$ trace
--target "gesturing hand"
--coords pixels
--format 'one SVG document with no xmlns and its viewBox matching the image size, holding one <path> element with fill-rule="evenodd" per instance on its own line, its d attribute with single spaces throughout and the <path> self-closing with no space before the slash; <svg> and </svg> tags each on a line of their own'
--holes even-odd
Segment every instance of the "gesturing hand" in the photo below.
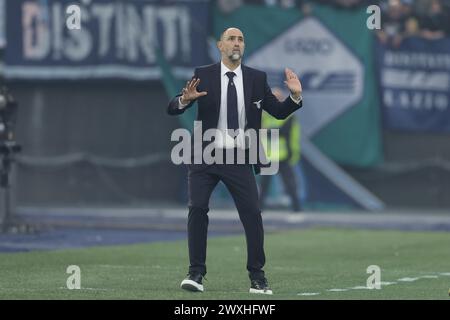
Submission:
<svg viewBox="0 0 450 320">
<path fill-rule="evenodd" d="M 285 69 L 286 81 L 284 81 L 284 82 L 290 91 L 292 95 L 295 99 L 299 98 L 302 92 L 302 86 L 296 74 L 291 70 L 287 68 Z"/>
<path fill-rule="evenodd" d="M 200 79 L 198 78 L 193 78 L 193 79 L 189 81 L 188 80 L 186 85 L 182 90 L 181 103 L 183 104 L 187 104 L 196 99 L 202 96 L 207 95 L 207 91 L 197 92 L 197 87 L 200 83 Z"/>
</svg>

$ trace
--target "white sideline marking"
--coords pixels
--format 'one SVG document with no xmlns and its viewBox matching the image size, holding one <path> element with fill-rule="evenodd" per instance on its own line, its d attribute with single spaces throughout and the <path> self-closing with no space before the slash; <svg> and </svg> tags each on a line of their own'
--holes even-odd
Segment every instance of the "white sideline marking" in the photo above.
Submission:
<svg viewBox="0 0 450 320">
<path fill-rule="evenodd" d="M 415 281 L 419 279 L 418 277 L 406 277 L 402 278 L 396 280 L 398 281 L 407 282 L 411 282 Z"/>
<path fill-rule="evenodd" d="M 59 289 L 71 291 L 81 291 L 85 290 L 96 291 L 109 291 L 112 289 L 100 288 L 94 288 L 86 287 L 82 287 L 79 289 L 74 290 L 70 290 L 66 287 L 59 287 Z"/>
<path fill-rule="evenodd" d="M 16 288 L 0 287 L 0 291 L 7 291 L 5 290 L 12 291 L 17 291 L 21 292 L 25 291 L 30 292 L 40 292 L 49 290 L 46 288 L 40 288 L 42 289 L 34 288 Z"/>
<path fill-rule="evenodd" d="M 159 266 L 148 266 L 130 265 L 116 265 L 104 264 L 100 264 L 95 266 L 105 268 L 122 269 L 148 269 L 149 267 L 156 268 L 161 267 Z"/>
<path fill-rule="evenodd" d="M 427 275 L 415 277 L 406 277 L 398 279 L 397 281 L 406 282 L 412 282 L 416 281 L 420 279 L 434 279 L 439 278 L 439 275 L 444 276 L 450 276 L 450 272 L 447 272 L 443 273 L 436 273 L 436 275 Z M 368 290 L 372 289 L 365 286 L 354 286 L 356 287 L 345 288 L 347 289 L 334 288 L 330 289 L 326 289 L 326 291 L 331 292 L 343 292 L 351 290 L 362 290 L 366 289 Z M 320 295 L 320 293 L 298 293 L 297 296 L 309 296 Z M 380 284 L 383 286 L 387 286 L 397 284 L 399 283 L 394 281 L 392 282 L 381 282 Z"/>
<path fill-rule="evenodd" d="M 348 289 L 344 289 L 335 288 L 331 289 L 327 289 L 327 291 L 334 292 L 342 292 L 350 290 Z"/>
<path fill-rule="evenodd" d="M 40 288 L 42 289 L 34 288 L 0 288 L 0 290 L 17 291 L 37 292 L 43 291 L 47 291 L 49 289 L 47 288 Z M 61 290 L 76 291 L 90 290 L 99 291 L 109 291 L 112 289 L 98 288 L 86 288 L 82 287 L 81 289 L 71 290 L 70 290 L 66 287 L 59 287 L 57 288 Z"/>
<path fill-rule="evenodd" d="M 319 293 L 311 293 L 305 292 L 307 293 L 299 293 L 296 295 L 303 296 L 313 296 L 321 294 Z"/>
</svg>

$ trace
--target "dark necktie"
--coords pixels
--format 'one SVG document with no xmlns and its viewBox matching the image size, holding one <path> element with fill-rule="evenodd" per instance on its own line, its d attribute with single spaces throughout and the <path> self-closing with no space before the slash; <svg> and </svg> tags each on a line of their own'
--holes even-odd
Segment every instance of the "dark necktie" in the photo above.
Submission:
<svg viewBox="0 0 450 320">
<path fill-rule="evenodd" d="M 237 102 L 237 93 L 234 82 L 233 81 L 233 77 L 237 75 L 233 72 L 227 72 L 226 74 L 229 78 L 229 80 L 227 92 L 227 123 L 228 129 L 239 129 L 238 113 Z"/>
</svg>

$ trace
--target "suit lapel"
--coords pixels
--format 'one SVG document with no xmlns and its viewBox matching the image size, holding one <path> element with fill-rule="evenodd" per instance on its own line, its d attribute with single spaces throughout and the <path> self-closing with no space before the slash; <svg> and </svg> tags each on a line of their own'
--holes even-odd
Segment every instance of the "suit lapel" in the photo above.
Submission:
<svg viewBox="0 0 450 320">
<path fill-rule="evenodd" d="M 213 66 L 212 71 L 212 85 L 211 87 L 213 91 L 213 97 L 215 104 L 217 113 L 217 119 L 218 117 L 220 112 L 221 94 L 221 65 L 222 64 L 218 63 Z"/>
<path fill-rule="evenodd" d="M 251 106 L 252 86 L 252 75 L 250 71 L 246 66 L 242 65 L 241 65 L 243 77 L 244 94 L 245 108 L 246 111 L 247 123 L 250 119 Z"/>
</svg>

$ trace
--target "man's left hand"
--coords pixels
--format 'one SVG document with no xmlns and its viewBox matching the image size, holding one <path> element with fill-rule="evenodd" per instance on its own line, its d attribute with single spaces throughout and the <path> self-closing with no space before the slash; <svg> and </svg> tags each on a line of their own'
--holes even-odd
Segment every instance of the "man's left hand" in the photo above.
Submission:
<svg viewBox="0 0 450 320">
<path fill-rule="evenodd" d="M 285 69 L 286 81 L 284 81 L 284 82 L 290 91 L 293 98 L 295 99 L 299 99 L 302 93 L 302 87 L 300 81 L 297 76 L 293 71 L 288 68 Z"/>
</svg>

